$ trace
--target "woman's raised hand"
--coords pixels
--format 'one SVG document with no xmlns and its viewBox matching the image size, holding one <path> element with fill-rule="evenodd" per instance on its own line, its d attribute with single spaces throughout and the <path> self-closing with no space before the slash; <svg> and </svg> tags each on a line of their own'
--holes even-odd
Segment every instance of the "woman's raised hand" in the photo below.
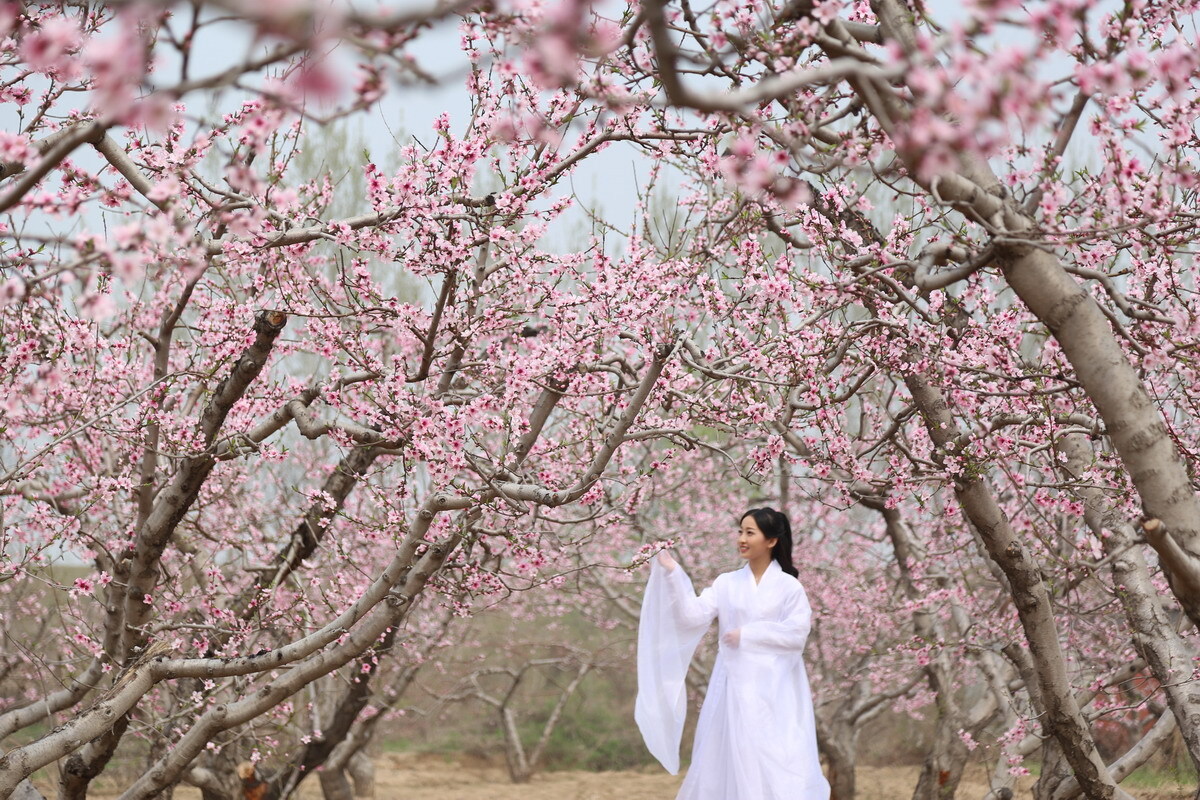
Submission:
<svg viewBox="0 0 1200 800">
<path fill-rule="evenodd" d="M 668 573 L 673 572 L 676 566 L 675 560 L 665 551 L 660 551 L 656 557 L 658 562 Z"/>
</svg>

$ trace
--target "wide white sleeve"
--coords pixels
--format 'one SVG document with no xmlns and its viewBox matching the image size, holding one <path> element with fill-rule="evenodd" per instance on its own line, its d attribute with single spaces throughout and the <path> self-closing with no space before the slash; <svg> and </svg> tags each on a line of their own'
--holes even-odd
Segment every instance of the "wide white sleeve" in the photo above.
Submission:
<svg viewBox="0 0 1200 800">
<path fill-rule="evenodd" d="M 798 652 L 803 650 L 811 627 L 812 611 L 804 589 L 798 585 L 798 589 L 786 600 L 783 619 L 779 621 L 759 621 L 747 623 L 740 630 L 739 647 L 755 652 Z"/>
<path fill-rule="evenodd" d="M 641 610 L 638 637 L 638 691 L 635 707 L 635 719 L 649 750 L 671 774 L 678 774 L 681 738 L 686 714 L 686 674 L 696 647 L 717 612 L 715 588 L 709 586 L 698 598 L 688 577 L 678 565 L 669 573 L 654 560 Z"/>
</svg>

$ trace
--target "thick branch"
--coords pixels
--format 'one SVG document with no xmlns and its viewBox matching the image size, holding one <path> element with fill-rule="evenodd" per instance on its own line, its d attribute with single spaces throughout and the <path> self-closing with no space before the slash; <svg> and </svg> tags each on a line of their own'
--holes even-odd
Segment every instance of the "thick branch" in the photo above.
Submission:
<svg viewBox="0 0 1200 800">
<path fill-rule="evenodd" d="M 308 558 L 316 551 L 325 535 L 332 520 L 342 509 L 348 496 L 360 482 L 368 469 L 379 455 L 378 451 L 372 448 L 353 449 L 342 458 L 323 484 L 302 520 L 295 527 L 285 548 L 276 555 L 272 571 L 261 573 L 255 584 L 234 603 L 231 609 L 234 616 L 245 619 L 257 603 L 263 602 L 265 593 L 279 586 Z"/>
<path fill-rule="evenodd" d="M 113 726 L 133 708 L 155 683 L 154 665 L 164 658 L 169 648 L 159 642 L 147 649 L 143 657 L 129 667 L 116 684 L 90 708 L 67 723 L 57 728 L 50 734 L 0 757 L 0 797 L 12 791 L 19 783 L 39 769 L 79 748 Z"/>
<path fill-rule="evenodd" d="M 415 559 L 435 514 L 427 508 L 421 511 L 391 562 L 352 606 L 317 632 L 272 651 L 253 656 L 226 659 L 216 658 L 165 660 L 160 643 L 150 648 L 91 709 L 41 738 L 0 758 L 0 793 L 11 790 L 14 785 L 43 766 L 74 751 L 110 728 L 116 719 L 128 712 L 153 684 L 166 679 L 186 677 L 216 678 L 257 673 L 280 668 L 306 659 L 271 684 L 236 704 L 212 707 L 183 739 L 196 750 L 184 758 L 181 750 L 174 750 L 159 761 L 170 770 L 144 775 L 138 786 L 161 780 L 172 783 L 207 742 L 207 737 L 253 718 L 313 680 L 341 666 L 373 644 L 395 620 L 399 619 L 452 549 L 449 543 L 431 546 L 420 560 Z M 385 599 L 389 605 L 368 624 L 346 633 Z M 340 645 L 319 655 L 312 655 L 335 641 Z"/>
<path fill-rule="evenodd" d="M 544 724 L 540 738 L 529 755 L 529 768 L 535 770 L 540 762 L 544 750 L 567 704 L 593 666 L 589 663 L 581 663 L 571 681 L 562 691 L 554 708 Z"/>
<path fill-rule="evenodd" d="M 330 722 L 322 726 L 321 737 L 308 742 L 298 757 L 269 781 L 277 790 L 280 797 L 289 797 L 302 780 L 325 763 L 333 751 L 348 735 L 359 715 L 366 706 L 372 695 L 371 682 L 378 672 L 379 657 L 391 649 L 399 628 L 394 626 L 388 630 L 383 639 L 358 658 L 352 670 L 354 679 L 342 696 Z"/>
<path fill-rule="evenodd" d="M 1165 691 L 1170 709 L 1176 718 L 1193 763 L 1200 767 L 1200 698 L 1185 678 L 1192 673 L 1193 655 L 1189 646 L 1179 635 L 1163 607 L 1142 551 L 1130 526 L 1112 511 L 1101 490 L 1087 484 L 1083 477 L 1093 464 L 1094 456 L 1090 442 L 1083 434 L 1074 433 L 1060 437 L 1055 447 L 1065 458 L 1063 468 L 1070 478 L 1079 482 L 1073 491 L 1084 500 L 1084 520 L 1111 560 L 1113 582 L 1123 589 L 1117 593 L 1133 636 L 1135 647 Z M 1157 520 L 1143 522 L 1143 529 L 1151 527 Z"/>
<path fill-rule="evenodd" d="M 199 494 L 216 462 L 212 452 L 206 451 L 185 459 L 174 479 L 160 494 L 138 535 L 131 563 L 119 566 L 127 585 L 125 600 L 125 627 L 122 637 L 122 649 L 127 655 L 141 639 L 141 628 L 149 619 L 152 608 L 144 599 L 153 593 L 159 574 L 158 562 L 172 534 Z M 227 376 L 218 385 L 201 415 L 199 427 L 205 445 L 211 447 L 227 415 L 264 367 L 275 341 L 286 322 L 286 314 L 268 310 L 258 315 L 254 326 L 255 340 L 241 355 Z"/>
<path fill-rule="evenodd" d="M 1115 781 L 1122 781 L 1138 768 L 1147 762 L 1170 738 L 1177 726 L 1175 716 L 1169 712 L 1164 712 L 1151 729 L 1133 746 L 1110 766 Z M 1081 794 L 1082 790 L 1077 780 L 1073 776 L 1062 783 L 1054 796 L 1054 800 L 1072 800 Z"/>
<path fill-rule="evenodd" d="M 1035 222 L 1001 195 L 999 181 L 984 158 L 964 151 L 957 169 L 927 178 L 918 171 L 920 152 L 898 152 L 913 178 L 935 197 L 999 233 L 1006 234 L 1006 244 L 996 244 L 997 261 L 1012 289 L 1055 337 L 1083 387 L 1105 423 L 1105 427 L 1140 496 L 1146 515 L 1161 520 L 1173 539 L 1150 540 L 1165 560 L 1173 560 L 1176 568 L 1166 571 L 1172 591 L 1194 623 L 1200 624 L 1200 501 L 1193 491 L 1184 459 L 1168 433 L 1167 423 L 1116 338 L 1098 303 L 1069 275 L 1055 255 L 1012 237 L 1036 230 Z M 872 4 L 886 34 L 903 42 L 912 38 L 911 11 L 897 0 L 874 0 Z"/>
<path fill-rule="evenodd" d="M 94 689 L 103 674 L 103 660 L 97 657 L 82 674 L 70 681 L 66 688 L 62 689 L 35 703 L 8 712 L 0 716 L 0 741 L 15 732 L 42 721 L 57 713 L 78 703 L 86 694 Z"/>
<path fill-rule="evenodd" d="M 991 558 L 1003 571 L 1010 585 L 1013 598 L 1035 667 L 1034 674 L 1045 713 L 1043 728 L 1057 740 L 1089 798 L 1129 798 L 1116 785 L 1096 749 L 1091 732 L 1071 689 L 1048 590 L 1037 564 L 1018 537 L 982 476 L 968 468 L 955 483 L 955 493 L 965 514 L 978 531 Z M 911 373 L 905 376 L 905 382 L 922 417 L 930 437 L 939 450 L 954 446 L 960 430 L 946 400 L 925 376 Z"/>
<path fill-rule="evenodd" d="M 530 415 L 528 428 L 522 436 L 513 452 L 514 459 L 517 466 L 523 463 L 539 437 L 551 413 L 563 396 L 561 389 L 555 384 L 551 384 L 544 389 L 539 399 Z"/>
<path fill-rule="evenodd" d="M 215 458 L 219 461 L 238 457 L 246 452 L 253 451 L 257 445 L 287 425 L 294 419 L 290 410 L 292 401 L 288 401 L 249 430 L 226 437 L 216 449 Z M 335 384 L 335 389 L 340 389 L 378 377 L 374 372 L 360 372 L 338 380 Z M 294 400 L 300 402 L 306 410 L 322 393 L 319 386 L 306 389 Z"/>
<path fill-rule="evenodd" d="M 555 507 L 573 502 L 583 496 L 600 477 L 618 448 L 625 440 L 625 436 L 638 417 L 660 376 L 668 358 L 673 351 L 672 347 L 666 344 L 657 346 L 639 385 L 621 417 L 616 422 L 605 438 L 585 473 L 575 485 L 566 489 L 553 491 L 539 485 L 513 482 L 493 482 L 493 488 L 482 496 L 488 500 L 501 496 L 512 500 L 527 501 L 551 507 Z M 463 509 L 477 502 L 470 497 L 444 494 L 434 497 L 434 507 L 440 510 Z"/>
<path fill-rule="evenodd" d="M 315 680 L 346 664 L 369 648 L 391 627 L 398 625 L 408 613 L 413 602 L 453 549 L 452 543 L 446 542 L 429 547 L 425 554 L 409 571 L 401 591 L 393 595 L 389 604 L 371 619 L 343 638 L 338 645 L 300 663 L 284 674 L 261 687 L 251 695 L 235 702 L 218 706 L 205 713 L 168 753 L 161 758 L 121 796 L 120 800 L 147 800 L 175 781 L 214 736 L 220 732 L 241 725 L 282 702 Z"/>
<path fill-rule="evenodd" d="M 286 409 L 300 431 L 307 439 L 314 440 L 326 435 L 333 430 L 338 430 L 356 442 L 363 445 L 375 445 L 387 449 L 400 448 L 404 443 L 405 439 L 388 440 L 378 431 L 350 421 L 326 422 L 318 420 L 302 400 L 297 399 L 291 401 L 286 405 Z"/>
<path fill-rule="evenodd" d="M 104 134 L 105 126 L 94 122 L 81 124 L 71 129 L 70 133 L 59 138 L 45 151 L 41 160 L 33 168 L 21 173 L 21 176 L 7 192 L 0 196 L 0 213 L 8 210 L 18 203 L 27 192 L 31 189 L 47 174 L 56 167 L 80 145 L 96 140 Z"/>
<path fill-rule="evenodd" d="M 703 111 L 747 111 L 764 102 L 784 98 L 807 86 L 835 83 L 853 75 L 880 81 L 890 81 L 899 78 L 905 68 L 901 64 L 885 67 L 874 66 L 852 57 L 836 59 L 821 67 L 794 70 L 780 75 L 759 80 L 746 89 L 730 92 L 695 93 L 685 86 L 678 69 L 678 50 L 666 20 L 665 11 L 667 0 L 650 0 L 643 6 L 658 64 L 657 74 L 670 103 Z"/>
</svg>

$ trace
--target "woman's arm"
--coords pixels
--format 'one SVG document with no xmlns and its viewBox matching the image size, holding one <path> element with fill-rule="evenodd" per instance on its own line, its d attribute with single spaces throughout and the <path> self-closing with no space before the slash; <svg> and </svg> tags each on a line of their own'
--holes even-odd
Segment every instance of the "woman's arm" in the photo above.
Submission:
<svg viewBox="0 0 1200 800">
<path fill-rule="evenodd" d="M 715 584 L 705 589 L 697 596 L 690 579 L 681 567 L 665 552 L 659 554 L 652 568 L 652 581 L 655 570 L 661 569 L 665 578 L 664 585 L 672 614 L 682 628 L 691 629 L 701 626 L 706 628 L 717 615 L 718 607 L 715 589 Z"/>
<path fill-rule="evenodd" d="M 652 562 L 651 574 L 642 606 L 638 638 L 638 694 L 635 707 L 635 718 L 649 750 L 672 775 L 679 770 L 679 751 L 686 711 L 685 676 L 695 648 L 717 612 L 716 596 L 711 586 L 698 598 L 685 572 L 668 557 L 670 563 Z"/>
<path fill-rule="evenodd" d="M 798 652 L 803 650 L 811 627 L 812 610 L 802 586 L 796 591 L 786 602 L 786 610 L 784 618 L 777 622 L 760 621 L 748 623 L 740 629 L 738 646 L 749 651 L 782 652 Z"/>
</svg>

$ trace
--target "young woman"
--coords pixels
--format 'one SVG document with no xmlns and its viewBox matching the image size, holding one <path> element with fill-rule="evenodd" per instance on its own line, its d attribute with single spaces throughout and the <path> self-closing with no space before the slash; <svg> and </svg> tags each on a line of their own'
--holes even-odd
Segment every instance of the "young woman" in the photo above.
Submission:
<svg viewBox="0 0 1200 800">
<path fill-rule="evenodd" d="M 748 510 L 741 519 L 737 542 L 739 554 L 747 563 L 742 569 L 723 574 L 697 597 L 685 572 L 664 552 L 654 561 L 641 612 L 638 645 L 638 692 L 635 717 L 649 750 L 671 774 L 677 773 L 686 706 L 685 676 L 694 650 L 714 617 L 719 620 L 720 646 L 696 729 L 691 765 L 676 800 L 827 800 L 830 790 L 819 765 L 812 700 L 802 655 L 811 622 L 811 609 L 792 562 L 792 534 L 786 515 L 768 507 Z"/>
</svg>

